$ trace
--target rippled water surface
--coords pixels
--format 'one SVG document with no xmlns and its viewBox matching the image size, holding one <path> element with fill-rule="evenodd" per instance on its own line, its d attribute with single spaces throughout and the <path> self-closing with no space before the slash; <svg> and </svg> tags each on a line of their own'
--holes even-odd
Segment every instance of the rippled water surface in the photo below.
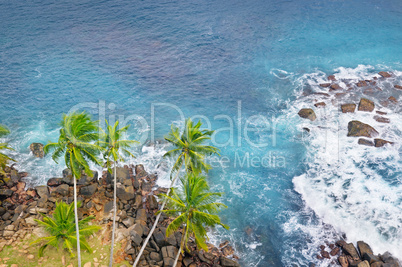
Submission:
<svg viewBox="0 0 402 267">
<path fill-rule="evenodd" d="M 7 139 L 15 149 L 19 168 L 28 172 L 31 185 L 43 183 L 51 177 L 60 176 L 63 166 L 58 166 L 48 157 L 42 160 L 34 159 L 29 154 L 29 143 L 56 140 L 61 114 L 76 108 L 86 109 L 97 118 L 119 119 L 132 125 L 130 137 L 155 144 L 136 149 L 137 157 L 132 163 L 145 163 L 149 171 L 159 172 L 160 184 L 166 184 L 166 166 L 161 157 L 169 147 L 159 142 L 167 132 L 172 122 L 180 123 L 182 113 L 185 117 L 198 115 L 214 129 L 220 129 L 213 138 L 221 149 L 221 160 L 208 176 L 214 189 L 226 192 L 223 200 L 230 208 L 221 214 L 223 221 L 231 226 L 230 232 L 218 228 L 210 238 L 215 243 L 228 238 L 234 246 L 243 266 L 307 266 L 311 262 L 327 267 L 329 262 L 317 262 L 317 246 L 326 240 L 331 242 L 344 232 L 350 241 L 367 240 L 378 253 L 390 250 L 399 257 L 402 237 L 401 182 L 401 122 L 400 108 L 383 107 L 389 114 L 391 125 L 378 125 L 369 114 L 356 114 L 356 119 L 365 120 L 381 130 L 382 137 L 394 140 L 396 145 L 385 150 L 357 147 L 355 139 L 346 138 L 347 123 L 353 115 L 339 113 L 334 99 L 328 100 L 325 112 L 316 109 L 318 120 L 310 123 L 297 117 L 297 111 L 303 107 L 312 107 L 317 98 L 302 97 L 302 92 L 322 92 L 318 84 L 326 81 L 326 76 L 336 73 L 336 77 L 353 83 L 361 79 L 372 79 L 381 70 L 393 72 L 393 79 L 378 84 L 383 90 L 382 95 L 372 96 L 379 108 L 381 99 L 392 95 L 401 101 L 400 93 L 391 86 L 397 83 L 402 84 L 402 20 L 402 2 L 398 0 L 378 1 L 295 1 L 121 1 L 0 1 L 0 122 L 8 125 L 13 132 Z M 342 101 L 358 101 L 363 92 L 357 92 Z M 311 128 L 311 135 L 303 134 L 302 127 Z"/>
</svg>

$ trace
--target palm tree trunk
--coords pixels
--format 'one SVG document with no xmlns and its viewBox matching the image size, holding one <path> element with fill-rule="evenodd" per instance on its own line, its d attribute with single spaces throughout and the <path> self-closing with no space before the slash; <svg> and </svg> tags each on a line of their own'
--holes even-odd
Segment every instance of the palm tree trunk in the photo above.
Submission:
<svg viewBox="0 0 402 267">
<path fill-rule="evenodd" d="M 163 213 L 159 213 L 156 218 L 152 228 L 151 229 L 140 250 L 133 265 L 133 267 L 136 267 L 139 262 L 141 256 L 148 242 L 152 235 L 155 230 L 158 223 L 161 215 Z M 184 161 L 183 161 L 180 166 L 174 179 L 173 179 L 167 192 L 167 195 L 169 195 L 171 189 L 174 185 L 179 175 L 179 173 Z M 167 197 L 163 202 L 161 207 L 160 210 L 163 210 L 167 202 Z"/>
<path fill-rule="evenodd" d="M 114 201 L 113 205 L 114 213 L 113 219 L 112 234 L 111 247 L 109 267 L 112 267 L 113 263 L 113 257 L 114 241 L 115 237 L 116 219 L 116 212 L 117 208 L 116 201 L 116 187 L 117 182 L 116 167 L 116 160 L 114 163 Z"/>
<path fill-rule="evenodd" d="M 81 267 L 81 263 L 80 246 L 79 232 L 78 217 L 77 198 L 77 193 L 76 178 L 74 174 L 73 173 L 74 191 L 74 202 L 75 220 L 76 229 L 77 247 L 78 266 L 79 267 Z"/>
<path fill-rule="evenodd" d="M 183 231 L 182 239 L 181 241 L 180 248 L 177 254 L 174 262 L 173 267 L 176 267 L 177 263 L 179 258 L 185 242 L 185 237 L 186 229 L 184 226 Z"/>
</svg>

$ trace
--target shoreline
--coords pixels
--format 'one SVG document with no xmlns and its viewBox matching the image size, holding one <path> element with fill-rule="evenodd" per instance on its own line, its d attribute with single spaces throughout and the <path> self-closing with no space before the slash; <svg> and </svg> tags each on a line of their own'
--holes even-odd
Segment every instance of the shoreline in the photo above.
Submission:
<svg viewBox="0 0 402 267">
<path fill-rule="evenodd" d="M 25 172 L 20 172 L 9 166 L 7 177 L 2 179 L 3 183 L 0 187 L 0 197 L 2 201 L 0 209 L 0 253 L 4 246 L 8 246 L 30 234 L 40 233 L 40 229 L 34 219 L 41 219 L 40 213 L 50 214 L 54 209 L 56 200 L 62 200 L 68 203 L 72 203 L 72 177 L 69 169 L 64 169 L 62 178 L 49 178 L 47 184 L 25 189 L 24 177 L 29 175 Z M 130 166 L 117 167 L 117 204 L 118 208 L 116 220 L 117 224 L 115 245 L 119 243 L 123 245 L 123 259 L 132 265 L 142 243 L 155 219 L 154 213 L 158 210 L 159 204 L 154 195 L 167 191 L 166 189 L 154 186 L 158 175 L 147 173 L 142 165 Z M 94 215 L 96 223 L 102 226 L 108 237 L 111 233 L 110 223 L 113 219 L 113 190 L 112 185 L 113 177 L 105 170 L 100 178 L 95 171 L 93 177 L 83 175 L 77 183 L 78 201 L 82 201 L 82 205 L 79 209 L 79 217 Z M 173 235 L 166 237 L 166 227 L 171 220 L 162 214 L 159 224 L 140 261 L 140 266 L 172 266 L 176 254 L 180 244 L 181 233 L 177 232 Z M 197 250 L 194 243 L 189 243 L 190 253 L 186 252 L 184 258 L 180 257 L 181 266 L 192 267 L 203 264 L 226 267 L 240 266 L 236 260 L 235 251 L 228 241 L 224 241 L 218 248 L 208 243 L 209 251 Z"/>
</svg>

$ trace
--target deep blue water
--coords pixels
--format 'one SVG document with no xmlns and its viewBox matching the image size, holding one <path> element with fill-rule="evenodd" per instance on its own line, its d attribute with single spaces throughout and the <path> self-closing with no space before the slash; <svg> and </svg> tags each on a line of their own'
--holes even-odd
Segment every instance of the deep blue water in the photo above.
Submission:
<svg viewBox="0 0 402 267">
<path fill-rule="evenodd" d="M 311 148 L 300 142 L 300 119 L 287 116 L 292 112 L 289 108 L 296 99 L 296 91 L 310 82 L 299 78 L 308 73 L 332 74 L 337 68 L 350 68 L 353 73 L 359 72 L 358 65 L 367 66 L 369 72 L 375 73 L 379 70 L 402 70 L 402 2 L 398 0 L 380 1 L 295 1 L 98 1 L 40 1 L 0 1 L 0 122 L 9 126 L 13 132 L 8 141 L 17 149 L 20 169 L 29 170 L 32 183 L 43 183 L 49 178 L 58 175 L 63 167 L 55 165 L 50 158 L 35 160 L 28 156 L 30 142 L 45 142 L 57 138 L 57 126 L 62 114 L 76 107 L 90 111 L 95 117 L 125 120 L 133 126 L 129 136 L 144 141 L 159 141 L 167 133 L 172 122 L 180 122 L 179 109 L 185 117 L 198 115 L 214 129 L 220 129 L 214 140 L 221 145 L 221 154 L 229 163 L 214 168 L 209 175 L 212 188 L 226 192 L 223 200 L 230 208 L 222 214 L 223 219 L 232 229 L 228 232 L 218 230 L 213 239 L 228 239 L 233 243 L 244 266 L 305 266 L 316 261 L 313 250 L 318 239 L 335 239 L 338 233 L 307 206 L 300 194 L 295 191 L 293 178 L 307 172 L 306 155 Z M 156 171 L 165 147 L 159 145 L 153 150 L 139 148 L 136 163 L 151 160 L 148 166 Z M 267 160 L 269 156 L 277 158 L 277 164 L 242 166 L 244 159 Z M 254 131 L 244 132 L 248 119 Z M 259 148 L 252 144 L 268 144 Z M 272 128 L 275 120 L 278 127 Z M 155 128 L 151 127 L 153 117 Z"/>
</svg>

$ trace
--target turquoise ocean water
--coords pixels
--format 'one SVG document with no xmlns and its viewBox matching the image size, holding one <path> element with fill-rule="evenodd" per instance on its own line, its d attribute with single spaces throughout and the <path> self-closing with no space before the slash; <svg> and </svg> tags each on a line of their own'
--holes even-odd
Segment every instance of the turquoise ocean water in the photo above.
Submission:
<svg viewBox="0 0 402 267">
<path fill-rule="evenodd" d="M 401 150 L 398 144 L 387 150 L 369 150 L 355 146 L 350 139 L 344 138 L 348 117 L 334 116 L 336 109 L 328 109 L 329 113 L 310 125 L 296 115 L 299 108 L 313 105 L 299 97 L 303 90 L 319 90 L 317 84 L 325 81 L 326 76 L 335 73 L 337 77 L 353 80 L 374 77 L 379 70 L 394 72 L 392 82 L 402 84 L 402 2 L 398 0 L 374 1 L 344 1 L 340 0 L 312 1 L 235 1 L 56 1 L 0 1 L 0 122 L 9 126 L 13 132 L 7 139 L 15 149 L 19 169 L 30 172 L 29 185 L 44 184 L 48 178 L 60 176 L 63 167 L 54 164 L 49 156 L 40 161 L 29 155 L 29 143 L 56 140 L 61 114 L 76 109 L 86 109 L 97 119 L 118 119 L 132 125 L 129 137 L 141 139 L 143 146 L 136 149 L 137 158 L 130 163 L 144 163 L 150 171 L 159 173 L 161 186 L 168 183 L 167 164 L 161 157 L 168 147 L 161 141 L 173 122 L 180 124 L 183 117 L 195 116 L 217 131 L 213 141 L 221 148 L 221 159 L 210 159 L 215 168 L 210 172 L 209 179 L 213 188 L 225 192 L 223 200 L 230 208 L 221 214 L 224 222 L 232 228 L 229 232 L 219 228 L 210 235 L 212 243 L 228 239 L 234 246 L 243 266 L 307 266 L 312 262 L 326 267 L 331 263 L 316 261 L 317 247 L 325 241 L 332 242 L 344 233 L 350 241 L 367 240 L 378 253 L 389 250 L 401 258 L 402 236 L 402 177 Z M 398 143 L 402 132 L 400 108 L 389 111 L 392 123 L 383 133 Z M 308 124 L 310 128 L 327 126 L 325 134 L 314 132 L 307 138 L 300 129 Z M 388 82 L 383 82 L 384 94 L 401 97 Z"/>
</svg>

